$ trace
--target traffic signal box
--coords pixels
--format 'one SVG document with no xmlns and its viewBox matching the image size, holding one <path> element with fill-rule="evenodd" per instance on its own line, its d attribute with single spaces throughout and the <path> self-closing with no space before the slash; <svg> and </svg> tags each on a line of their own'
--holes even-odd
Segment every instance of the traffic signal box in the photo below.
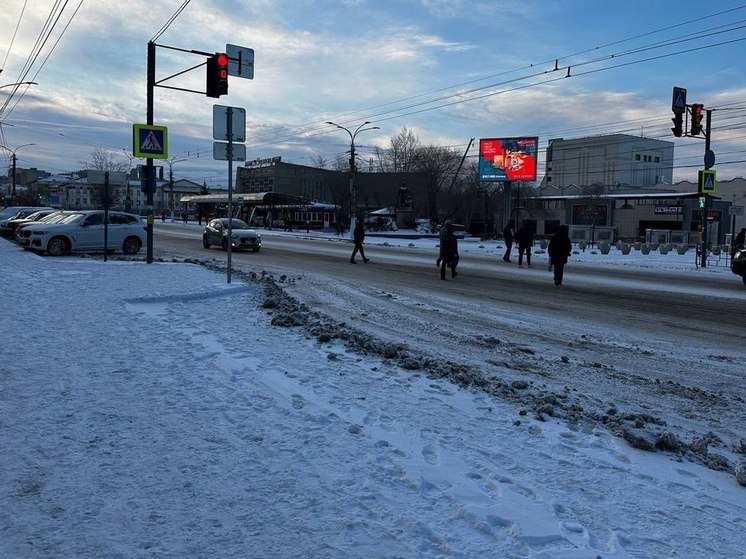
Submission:
<svg viewBox="0 0 746 559">
<path fill-rule="evenodd" d="M 683 134 L 683 112 L 675 112 L 672 120 L 675 125 L 671 129 L 675 137 L 681 137 Z"/>
<path fill-rule="evenodd" d="M 229 58 L 227 54 L 223 53 L 218 53 L 208 58 L 206 65 L 207 70 L 206 77 L 206 96 L 210 97 L 217 98 L 228 93 L 228 66 Z"/>
<path fill-rule="evenodd" d="M 691 104 L 691 119 L 690 134 L 693 136 L 698 136 L 702 131 L 702 123 L 703 104 Z"/>
</svg>

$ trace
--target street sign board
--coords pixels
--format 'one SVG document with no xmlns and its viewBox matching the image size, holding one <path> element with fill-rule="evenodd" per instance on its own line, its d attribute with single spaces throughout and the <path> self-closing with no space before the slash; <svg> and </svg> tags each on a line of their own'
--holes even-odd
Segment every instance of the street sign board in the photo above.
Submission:
<svg viewBox="0 0 746 559">
<path fill-rule="evenodd" d="M 142 158 L 165 159 L 168 157 L 168 140 L 167 127 L 142 124 L 133 124 L 133 153 L 134 157 Z"/>
<path fill-rule="evenodd" d="M 229 75 L 249 79 L 254 79 L 254 50 L 252 49 L 229 44 L 226 44 L 226 53 L 229 57 L 228 71 Z"/>
<path fill-rule="evenodd" d="M 714 194 L 716 191 L 716 171 L 713 169 L 706 170 L 699 170 L 699 192 L 702 194 Z"/>
<path fill-rule="evenodd" d="M 733 216 L 743 216 L 744 214 L 744 206 L 731 206 L 730 211 L 730 215 Z"/>
<path fill-rule="evenodd" d="M 213 142 L 213 159 L 217 160 L 236 161 L 246 161 L 246 147 L 244 144 L 236 143 L 231 143 L 232 157 L 229 157 L 228 149 L 229 144 L 225 142 Z"/>
<path fill-rule="evenodd" d="M 672 111 L 676 113 L 682 113 L 686 112 L 686 104 L 687 90 L 684 88 L 673 86 L 672 105 Z"/>
<path fill-rule="evenodd" d="M 242 108 L 217 105 L 213 105 L 213 139 L 218 140 L 231 140 L 228 136 L 228 109 L 231 108 L 232 117 L 232 141 L 237 142 L 245 142 L 246 116 L 246 111 Z"/>
</svg>

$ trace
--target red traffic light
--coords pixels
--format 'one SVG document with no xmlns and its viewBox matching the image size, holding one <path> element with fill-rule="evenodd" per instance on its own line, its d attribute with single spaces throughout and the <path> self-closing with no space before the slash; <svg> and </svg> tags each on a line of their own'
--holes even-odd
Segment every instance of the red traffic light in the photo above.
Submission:
<svg viewBox="0 0 746 559">
<path fill-rule="evenodd" d="M 210 97 L 217 98 L 228 93 L 228 68 L 229 58 L 227 54 L 223 53 L 218 53 L 208 58 L 206 64 L 207 73 L 206 76 L 206 96 Z"/>
<path fill-rule="evenodd" d="M 695 136 L 699 135 L 702 131 L 702 123 L 703 104 L 691 104 L 691 124 L 690 131 L 691 135 Z"/>
</svg>

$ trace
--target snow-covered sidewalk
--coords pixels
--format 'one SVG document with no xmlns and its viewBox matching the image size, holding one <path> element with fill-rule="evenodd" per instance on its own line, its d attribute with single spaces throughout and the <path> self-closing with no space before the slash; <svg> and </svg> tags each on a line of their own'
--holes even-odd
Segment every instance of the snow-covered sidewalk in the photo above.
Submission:
<svg viewBox="0 0 746 559">
<path fill-rule="evenodd" d="M 347 352 L 338 341 L 321 343 L 297 329 L 271 327 L 261 284 L 225 283 L 225 277 L 195 265 L 38 257 L 0 240 L 0 282 L 3 288 L 2 330 L 5 334 L 0 366 L 0 557 L 179 557 L 334 558 L 433 557 L 578 558 L 739 557 L 746 548 L 746 491 L 729 475 L 659 454 L 636 451 L 594 424 L 570 426 L 521 415 L 510 406 L 374 358 Z"/>
</svg>

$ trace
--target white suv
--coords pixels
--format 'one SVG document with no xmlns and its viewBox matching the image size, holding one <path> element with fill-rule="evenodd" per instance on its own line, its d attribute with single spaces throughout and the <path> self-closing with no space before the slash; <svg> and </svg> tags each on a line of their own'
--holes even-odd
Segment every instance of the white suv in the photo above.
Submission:
<svg viewBox="0 0 746 559">
<path fill-rule="evenodd" d="M 23 228 L 17 236 L 18 244 L 24 248 L 57 256 L 75 252 L 104 250 L 105 227 L 103 210 L 69 211 L 67 216 L 59 222 L 31 224 Z M 136 254 L 146 242 L 146 226 L 141 217 L 133 214 L 112 211 L 108 213 L 108 235 L 106 249 L 111 250 L 120 250 L 126 254 Z"/>
</svg>

